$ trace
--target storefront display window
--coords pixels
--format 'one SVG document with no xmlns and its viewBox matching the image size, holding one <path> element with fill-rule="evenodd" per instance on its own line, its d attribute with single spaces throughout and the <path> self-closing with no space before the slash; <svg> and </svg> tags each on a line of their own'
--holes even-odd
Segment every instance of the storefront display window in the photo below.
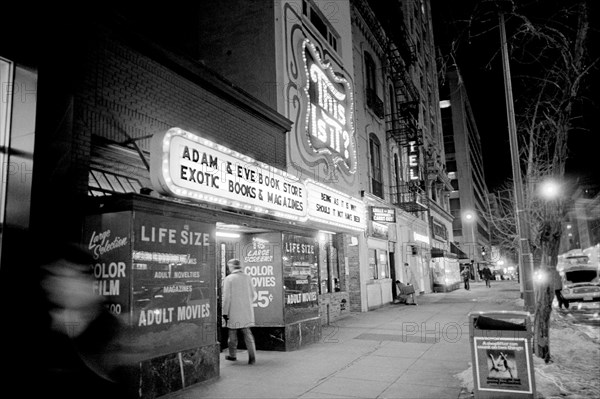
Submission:
<svg viewBox="0 0 600 399">
<path fill-rule="evenodd" d="M 285 302 L 285 319 L 286 323 L 291 323 L 318 315 L 318 298 L 317 293 L 318 289 L 317 276 L 318 272 L 317 263 L 317 246 L 314 237 L 310 237 L 288 234 L 283 234 L 283 270 Z"/>
<path fill-rule="evenodd" d="M 387 251 L 383 250 L 369 249 L 369 279 L 382 279 L 390 277 L 390 270 L 389 265 L 387 259 Z"/>
</svg>

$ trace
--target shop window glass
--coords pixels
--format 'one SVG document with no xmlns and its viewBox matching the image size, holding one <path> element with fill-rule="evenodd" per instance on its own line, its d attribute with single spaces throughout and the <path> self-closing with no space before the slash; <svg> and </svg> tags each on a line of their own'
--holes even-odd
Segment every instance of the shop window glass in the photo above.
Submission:
<svg viewBox="0 0 600 399">
<path fill-rule="evenodd" d="M 29 227 L 29 222 L 33 168 L 35 134 L 36 130 L 37 90 L 37 72 L 27 67 L 15 64 L 0 57 L 0 223 L 5 223 L 25 228 Z"/>
<path fill-rule="evenodd" d="M 381 279 L 390 278 L 390 269 L 388 259 L 388 254 L 386 250 L 369 249 L 369 279 Z"/>
<path fill-rule="evenodd" d="M 10 142 L 8 129 L 10 125 L 9 120 L 12 90 L 7 89 L 11 86 L 12 74 L 11 64 L 7 61 L 0 59 L 0 140 L 0 219 L 0 223 L 3 223 L 7 176 L 8 172 L 7 151 Z"/>
<path fill-rule="evenodd" d="M 373 249 L 369 249 L 369 278 L 372 279 L 377 279 L 378 274 L 377 255 L 376 250 Z"/>
<path fill-rule="evenodd" d="M 383 250 L 379 250 L 377 251 L 378 259 L 379 273 L 378 278 L 384 279 L 385 278 L 389 278 L 390 276 L 390 271 L 388 261 L 388 256 L 387 251 Z"/>
</svg>

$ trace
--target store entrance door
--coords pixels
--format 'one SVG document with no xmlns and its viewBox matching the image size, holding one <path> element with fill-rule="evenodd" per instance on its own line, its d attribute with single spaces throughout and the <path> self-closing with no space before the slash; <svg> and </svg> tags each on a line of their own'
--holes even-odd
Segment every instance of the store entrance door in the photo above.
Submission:
<svg viewBox="0 0 600 399">
<path fill-rule="evenodd" d="M 218 248 L 216 256 L 218 268 L 217 277 L 217 317 L 218 315 L 217 324 L 217 338 L 220 343 L 221 350 L 227 349 L 228 333 L 228 329 L 222 325 L 222 297 L 223 281 L 229 273 L 227 266 L 227 261 L 236 257 L 235 247 L 237 242 L 234 240 L 222 240 L 217 243 L 217 248 Z"/>
</svg>

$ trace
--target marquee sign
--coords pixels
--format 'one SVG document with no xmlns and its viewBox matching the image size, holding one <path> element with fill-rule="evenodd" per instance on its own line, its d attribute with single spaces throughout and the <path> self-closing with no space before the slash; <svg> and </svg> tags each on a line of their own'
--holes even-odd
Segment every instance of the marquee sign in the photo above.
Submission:
<svg viewBox="0 0 600 399">
<path fill-rule="evenodd" d="M 366 227 L 366 213 L 364 203 L 348 195 L 313 181 L 307 180 L 306 185 L 308 192 L 308 219 L 314 221 L 358 231 L 364 231 Z"/>
<path fill-rule="evenodd" d="M 305 220 L 307 213 L 307 190 L 303 183 L 294 176 L 225 147 L 178 128 L 174 128 L 153 136 L 151 146 L 151 178 L 154 188 L 160 193 L 193 200 L 219 204 L 294 220 Z"/>
<path fill-rule="evenodd" d="M 306 82 L 304 90 L 308 99 L 308 108 L 306 116 L 306 139 L 309 145 L 316 153 L 324 155 L 328 161 L 347 174 L 355 174 L 357 165 L 356 145 L 354 137 L 353 114 L 353 94 L 351 84 L 345 79 L 336 75 L 329 63 L 323 63 L 317 49 L 307 38 L 302 43 L 302 53 Z"/>
</svg>

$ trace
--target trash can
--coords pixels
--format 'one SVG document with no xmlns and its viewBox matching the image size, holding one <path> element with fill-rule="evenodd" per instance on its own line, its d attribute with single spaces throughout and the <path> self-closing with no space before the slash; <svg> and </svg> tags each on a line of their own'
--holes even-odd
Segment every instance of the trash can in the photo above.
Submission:
<svg viewBox="0 0 600 399">
<path fill-rule="evenodd" d="M 492 312 L 469 312 L 469 327 L 473 369 L 474 393 L 474 398 L 535 398 L 535 376 L 532 353 L 532 324 L 529 312 L 519 311 L 496 311 Z"/>
</svg>

